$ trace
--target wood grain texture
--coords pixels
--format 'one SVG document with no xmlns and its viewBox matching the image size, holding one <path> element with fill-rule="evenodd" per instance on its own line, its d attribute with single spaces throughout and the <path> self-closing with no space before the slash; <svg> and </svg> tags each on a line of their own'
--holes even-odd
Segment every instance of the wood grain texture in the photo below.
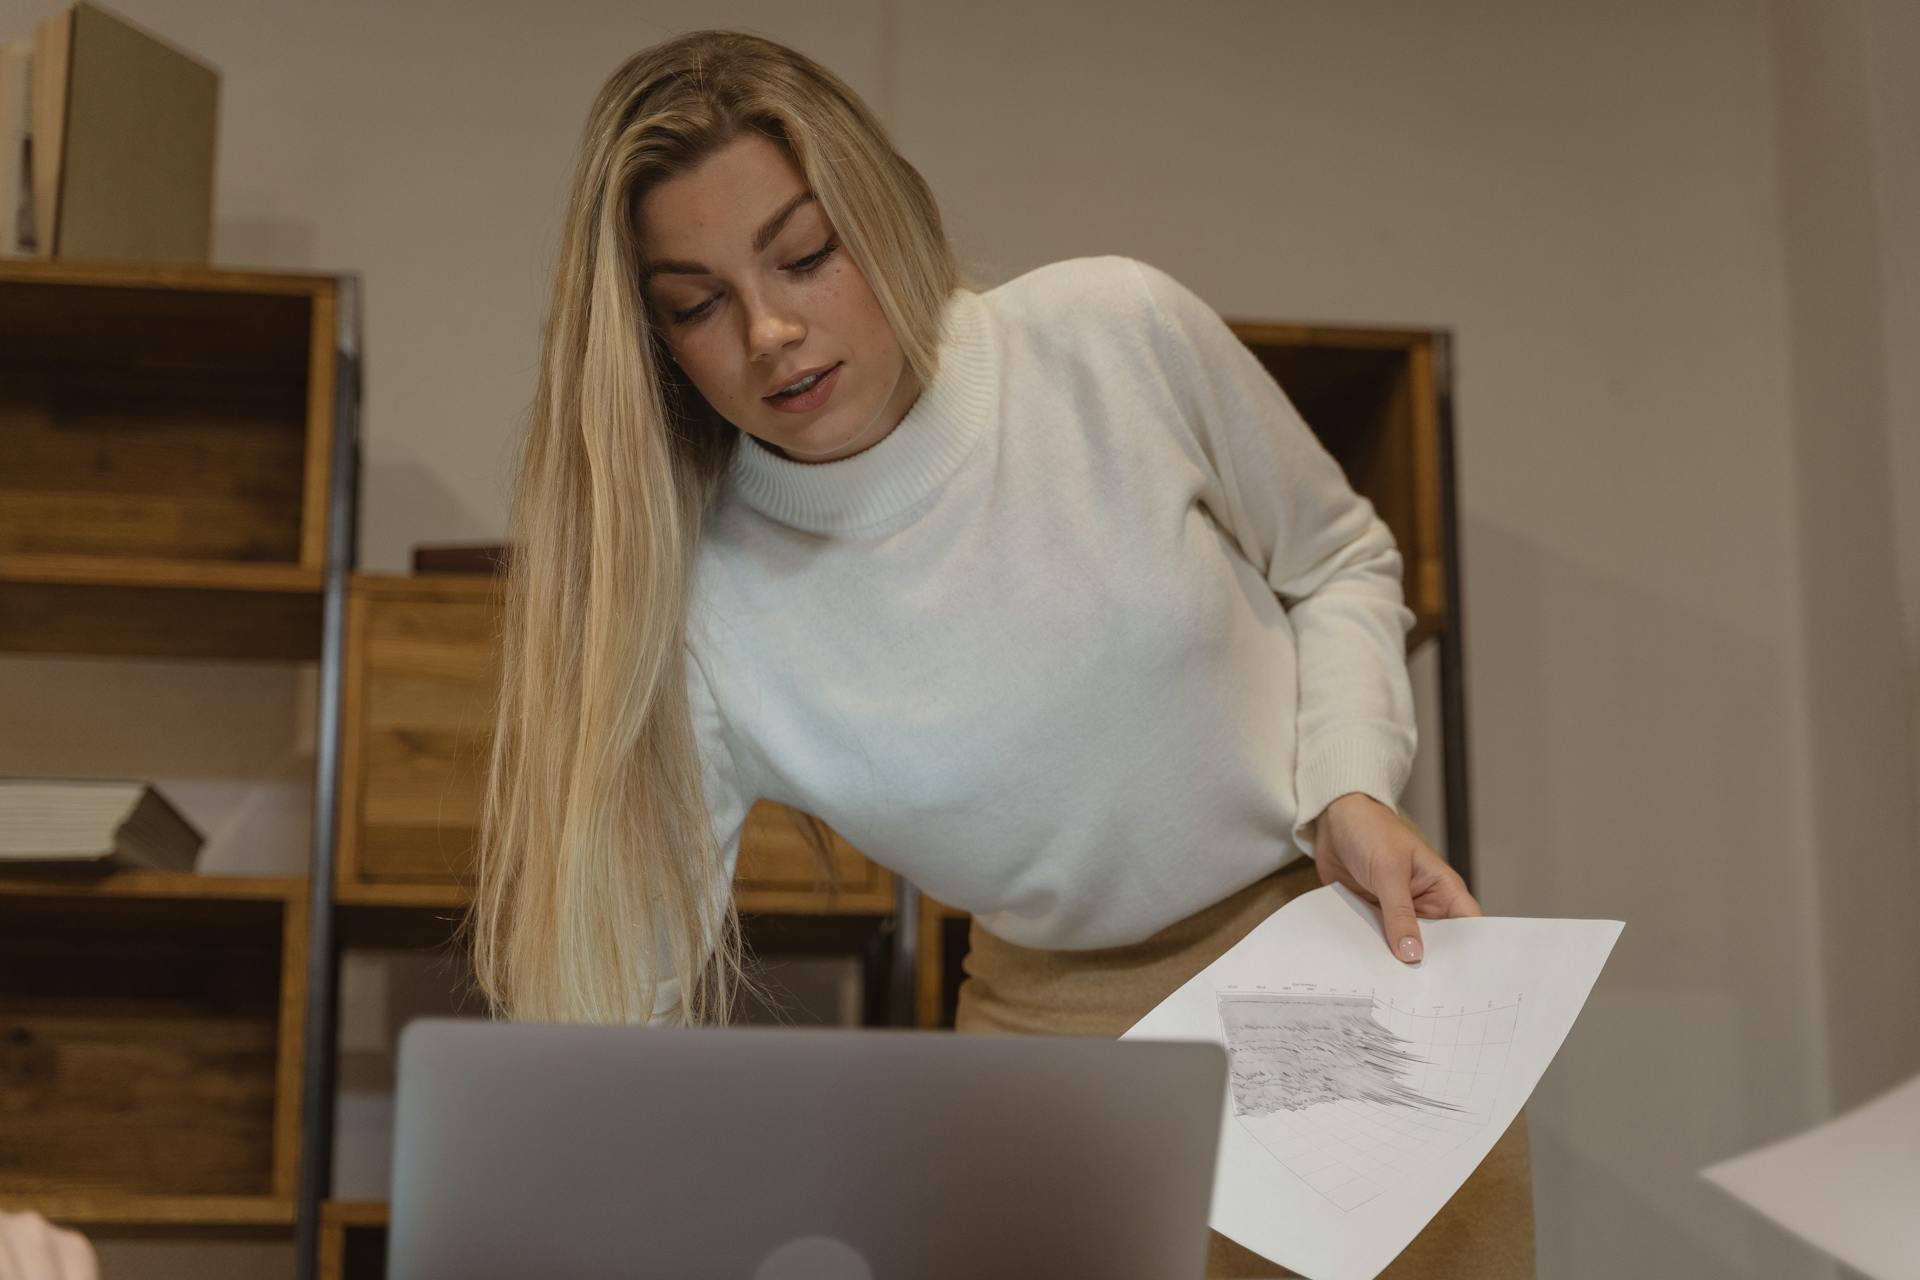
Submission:
<svg viewBox="0 0 1920 1280">
<path fill-rule="evenodd" d="M 286 899 L 280 938 L 280 964 L 272 1142 L 271 1192 L 275 1197 L 292 1198 L 297 1196 L 303 1095 L 303 1077 L 308 978 L 309 901 L 304 891 Z"/>
<path fill-rule="evenodd" d="M 317 595 L 324 587 L 322 575 L 298 566 L 189 561 L 123 556 L 99 556 L 68 554 L 17 553 L 0 555 L 0 581 L 57 585 L 100 586 L 238 592 L 261 594 Z"/>
<path fill-rule="evenodd" d="M 336 285 L 332 277 L 12 260 L 0 263 L 0 649 L 21 652 L 310 661 L 319 651 L 320 547 L 333 395 L 333 313 Z"/>
<path fill-rule="evenodd" d="M 275 1135 L 281 1045 L 284 936 L 290 897 L 219 898 L 11 892 L 0 896 L 0 1199 L 24 1196 L 275 1197 Z"/>
<path fill-rule="evenodd" d="M 355 740 L 352 875 L 361 882 L 458 882 L 467 879 L 477 831 L 494 698 L 498 683 L 497 611 L 490 579 L 439 585 L 419 595 L 388 589 L 366 590 L 357 577 L 354 643 L 348 654 L 355 687 L 350 729 Z"/>
<path fill-rule="evenodd" d="M 0 276 L 0 551 L 298 564 L 309 427 L 309 340 L 316 301 L 310 296 L 35 283 Z"/>
<path fill-rule="evenodd" d="M 291 1228 L 295 1218 L 295 1204 L 291 1199 L 268 1196 L 171 1196 L 115 1193 L 42 1193 L 25 1192 L 8 1194 L 9 1211 L 34 1210 L 60 1225 L 85 1229 L 90 1234 L 111 1235 L 136 1234 L 142 1237 L 167 1237 L 169 1228 L 190 1228 L 191 1238 L 202 1238 L 209 1229 L 226 1233 L 254 1235 L 262 1229 Z"/>
<path fill-rule="evenodd" d="M 314 292 L 309 320 L 303 471 L 304 484 L 301 498 L 298 563 L 314 572 L 324 571 L 328 525 L 335 409 L 339 294 L 337 282 L 328 281 Z"/>
</svg>

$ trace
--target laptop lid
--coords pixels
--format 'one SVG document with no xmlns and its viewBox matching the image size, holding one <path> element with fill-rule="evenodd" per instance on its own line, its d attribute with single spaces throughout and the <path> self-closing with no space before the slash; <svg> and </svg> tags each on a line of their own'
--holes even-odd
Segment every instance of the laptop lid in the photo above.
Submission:
<svg viewBox="0 0 1920 1280">
<path fill-rule="evenodd" d="M 392 1280 L 534 1276 L 850 1280 L 1038 1275 L 1163 1280 L 1200 1276 L 1228 1058 L 1220 1045 L 878 1030 L 591 1027 L 428 1019 L 409 1024 L 400 1039 L 389 1253 Z"/>
</svg>

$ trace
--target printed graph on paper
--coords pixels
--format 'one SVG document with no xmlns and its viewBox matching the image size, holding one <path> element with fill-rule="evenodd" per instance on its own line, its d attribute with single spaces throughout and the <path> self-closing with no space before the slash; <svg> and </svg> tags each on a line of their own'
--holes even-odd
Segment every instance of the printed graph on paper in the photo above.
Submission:
<svg viewBox="0 0 1920 1280">
<path fill-rule="evenodd" d="M 1522 1004 L 1518 996 L 1425 1007 L 1398 1002 L 1369 990 L 1338 990 L 1301 983 L 1278 989 L 1226 987 L 1216 991 L 1230 1062 L 1232 1112 L 1237 1123 L 1280 1164 L 1342 1211 L 1355 1209 L 1485 1130 L 1500 1091 Z"/>
</svg>

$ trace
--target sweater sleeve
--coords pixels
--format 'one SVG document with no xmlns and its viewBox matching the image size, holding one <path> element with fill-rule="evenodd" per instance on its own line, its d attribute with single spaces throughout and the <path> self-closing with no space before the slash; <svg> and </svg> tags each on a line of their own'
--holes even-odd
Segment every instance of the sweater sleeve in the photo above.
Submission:
<svg viewBox="0 0 1920 1280">
<path fill-rule="evenodd" d="M 1340 795 L 1360 791 L 1393 808 L 1410 775 L 1417 737 L 1404 640 L 1415 619 L 1404 603 L 1401 555 L 1370 501 L 1352 490 L 1342 470 L 1259 360 L 1204 301 L 1160 269 L 1136 260 L 1134 264 L 1157 316 L 1160 354 L 1185 424 L 1211 476 L 1203 502 L 1277 594 L 1295 631 L 1298 654 L 1295 844 L 1311 854 L 1303 829 Z"/>
<path fill-rule="evenodd" d="M 707 815 L 721 854 L 723 876 L 713 888 L 708 928 L 714 930 L 728 904 L 746 818 L 753 802 L 741 784 L 740 775 L 725 736 L 724 723 L 703 665 L 690 647 L 684 650 L 689 709 L 699 754 L 702 795 Z M 652 1022 L 670 1021 L 682 995 L 678 979 L 664 978 L 658 984 Z M 663 970 L 671 964 L 664 955 L 660 958 Z"/>
</svg>

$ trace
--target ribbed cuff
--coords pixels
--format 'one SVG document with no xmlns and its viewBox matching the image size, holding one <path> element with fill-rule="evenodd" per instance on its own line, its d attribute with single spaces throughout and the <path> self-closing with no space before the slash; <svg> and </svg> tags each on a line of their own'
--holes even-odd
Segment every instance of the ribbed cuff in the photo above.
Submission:
<svg viewBox="0 0 1920 1280">
<path fill-rule="evenodd" d="M 1354 792 L 1364 793 L 1390 808 L 1395 808 L 1411 774 L 1411 760 L 1397 747 L 1392 733 L 1362 725 L 1345 727 L 1323 735 L 1302 753 L 1296 769 L 1297 814 L 1293 830 L 1294 843 L 1310 856 L 1314 849 L 1303 833 L 1305 828 L 1337 797 Z"/>
</svg>

